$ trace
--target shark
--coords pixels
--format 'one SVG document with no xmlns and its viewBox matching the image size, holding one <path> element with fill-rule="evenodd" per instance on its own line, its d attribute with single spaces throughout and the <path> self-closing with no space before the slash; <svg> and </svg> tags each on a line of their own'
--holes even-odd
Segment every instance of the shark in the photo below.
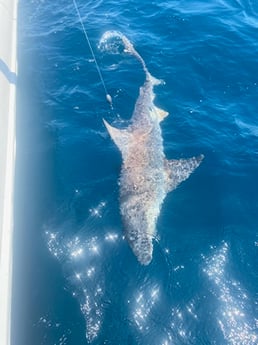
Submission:
<svg viewBox="0 0 258 345">
<path fill-rule="evenodd" d="M 143 59 L 126 36 L 117 31 L 107 31 L 102 37 L 100 42 L 107 48 L 112 39 L 119 39 L 122 43 L 124 47 L 124 52 L 131 54 L 140 62 L 145 73 L 145 80 L 139 91 L 139 95 L 128 127 L 120 129 L 111 125 L 103 118 L 104 124 L 113 141 L 121 152 L 122 158 L 122 164 L 119 185 L 120 211 L 123 223 L 125 236 L 132 250 L 141 265 L 148 265 L 152 261 L 153 253 L 153 241 L 156 235 L 156 226 L 163 202 L 167 194 L 174 190 L 180 183 L 186 180 L 201 163 L 204 157 L 202 154 L 195 157 L 184 159 L 166 159 L 164 152 L 163 141 L 161 127 L 161 122 L 168 116 L 168 112 L 156 106 L 154 102 L 155 98 L 154 87 L 164 82 L 152 76 L 148 70 Z"/>
</svg>

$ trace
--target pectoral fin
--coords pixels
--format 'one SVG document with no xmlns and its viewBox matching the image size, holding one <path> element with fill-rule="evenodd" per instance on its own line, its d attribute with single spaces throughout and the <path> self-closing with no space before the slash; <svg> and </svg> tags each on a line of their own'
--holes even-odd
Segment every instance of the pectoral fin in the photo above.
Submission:
<svg viewBox="0 0 258 345">
<path fill-rule="evenodd" d="M 104 124 L 110 135 L 113 140 L 119 149 L 124 157 L 126 154 L 130 139 L 131 135 L 131 134 L 128 130 L 124 129 L 122 130 L 111 126 L 107 121 L 103 119 Z"/>
<path fill-rule="evenodd" d="M 165 168 L 167 175 L 167 192 L 171 191 L 177 187 L 180 183 L 187 179 L 190 175 L 201 163 L 204 157 L 205 156 L 201 155 L 200 156 L 187 159 L 171 160 L 165 160 Z"/>
</svg>

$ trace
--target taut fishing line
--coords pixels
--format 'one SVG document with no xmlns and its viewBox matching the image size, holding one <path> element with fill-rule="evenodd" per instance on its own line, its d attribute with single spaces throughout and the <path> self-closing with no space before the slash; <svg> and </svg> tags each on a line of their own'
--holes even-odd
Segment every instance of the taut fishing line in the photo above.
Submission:
<svg viewBox="0 0 258 345">
<path fill-rule="evenodd" d="M 84 34 L 86 40 L 90 50 L 92 56 L 95 63 L 96 67 L 98 73 L 106 95 L 106 99 L 110 105 L 111 109 L 112 110 L 113 110 L 113 106 L 112 99 L 111 95 L 107 92 L 107 90 L 102 74 L 99 66 L 95 55 L 91 44 L 86 30 L 81 17 L 76 0 L 73 0 L 73 3 L 80 21 Z"/>
</svg>

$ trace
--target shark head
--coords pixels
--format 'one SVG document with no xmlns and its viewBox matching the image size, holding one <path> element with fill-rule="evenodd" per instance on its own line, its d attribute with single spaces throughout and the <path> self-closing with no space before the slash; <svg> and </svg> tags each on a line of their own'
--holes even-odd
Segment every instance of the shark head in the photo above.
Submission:
<svg viewBox="0 0 258 345">
<path fill-rule="evenodd" d="M 144 206 L 139 203 L 134 203 L 136 197 L 129 197 L 125 203 L 121 202 L 120 209 L 122 216 L 124 226 L 124 230 L 126 238 L 130 246 L 138 261 L 143 265 L 148 265 L 152 261 L 153 249 L 153 245 L 152 241 L 155 230 L 155 223 L 148 219 L 148 214 L 145 210 Z"/>
<path fill-rule="evenodd" d="M 153 248 L 152 237 L 147 234 L 143 229 L 134 230 L 131 226 L 128 226 L 128 229 L 124 229 L 126 230 L 126 237 L 129 244 L 135 256 L 136 256 L 138 261 L 143 265 L 148 265 L 152 260 Z"/>
</svg>

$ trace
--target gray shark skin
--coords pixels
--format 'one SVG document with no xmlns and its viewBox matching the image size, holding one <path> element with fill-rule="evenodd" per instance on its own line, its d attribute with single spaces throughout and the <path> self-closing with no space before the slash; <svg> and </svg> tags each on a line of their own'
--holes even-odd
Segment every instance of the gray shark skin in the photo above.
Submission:
<svg viewBox="0 0 258 345">
<path fill-rule="evenodd" d="M 151 262 L 153 253 L 153 241 L 156 231 L 156 225 L 163 201 L 168 193 L 173 190 L 183 181 L 187 179 L 190 175 L 200 164 L 204 156 L 193 157 L 189 159 L 169 160 L 165 159 L 160 123 L 169 113 L 156 107 L 154 103 L 155 96 L 153 89 L 155 85 L 159 85 L 162 82 L 153 77 L 149 72 L 142 58 L 135 50 L 133 46 L 124 35 L 115 31 L 107 31 L 101 39 L 106 42 L 112 38 L 117 37 L 121 40 L 125 47 L 125 51 L 135 56 L 141 63 L 146 75 L 146 79 L 143 85 L 140 89 L 138 98 L 136 102 L 130 125 L 125 129 L 118 129 L 113 127 L 103 120 L 106 127 L 111 137 L 122 153 L 122 165 L 120 179 L 119 183 L 120 187 L 120 210 L 124 226 L 125 234 L 127 240 L 133 252 L 141 264 L 147 265 Z"/>
</svg>

